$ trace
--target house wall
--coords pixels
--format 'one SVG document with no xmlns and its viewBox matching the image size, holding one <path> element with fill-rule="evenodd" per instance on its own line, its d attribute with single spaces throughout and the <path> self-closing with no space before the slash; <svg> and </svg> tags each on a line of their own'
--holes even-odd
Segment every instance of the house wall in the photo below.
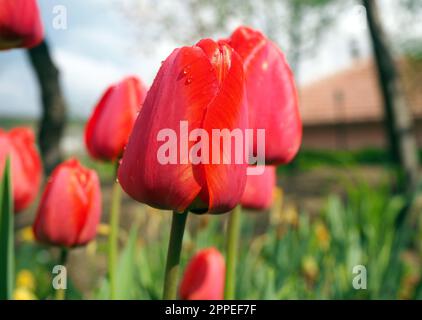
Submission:
<svg viewBox="0 0 422 320">
<path fill-rule="evenodd" d="M 384 124 L 381 122 L 363 122 L 361 123 L 346 123 L 323 125 L 305 125 L 303 133 L 303 148 L 308 149 L 348 150 L 355 150 L 367 148 L 387 148 L 387 142 L 384 135 Z M 415 122 L 415 131 L 418 145 L 421 150 L 422 148 L 422 119 L 420 119 Z"/>
</svg>

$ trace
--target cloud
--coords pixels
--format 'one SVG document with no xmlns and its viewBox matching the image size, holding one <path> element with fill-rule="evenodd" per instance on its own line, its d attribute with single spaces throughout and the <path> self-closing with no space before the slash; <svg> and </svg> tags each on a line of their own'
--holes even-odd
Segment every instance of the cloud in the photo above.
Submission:
<svg viewBox="0 0 422 320">
<path fill-rule="evenodd" d="M 88 116 L 97 101 L 105 89 L 112 83 L 119 81 L 125 74 L 125 69 L 106 60 L 88 56 L 59 49 L 54 49 L 53 54 L 55 60 L 59 67 L 62 76 L 61 78 L 66 98 L 70 107 L 70 114 L 75 115 Z"/>
</svg>

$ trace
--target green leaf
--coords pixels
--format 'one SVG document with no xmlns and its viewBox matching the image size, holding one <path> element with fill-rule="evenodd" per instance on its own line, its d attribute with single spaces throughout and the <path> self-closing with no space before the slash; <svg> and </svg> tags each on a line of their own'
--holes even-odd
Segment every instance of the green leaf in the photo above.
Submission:
<svg viewBox="0 0 422 320">
<path fill-rule="evenodd" d="M 135 299 L 136 297 L 138 286 L 137 287 L 136 277 L 137 273 L 136 256 L 137 252 L 136 247 L 139 227 L 136 222 L 132 227 L 130 231 L 128 240 L 123 250 L 120 255 L 117 268 L 116 299 L 123 300 Z M 104 279 L 99 289 L 95 295 L 96 299 L 104 300 L 109 298 L 109 294 L 110 288 L 109 279 Z"/>
<path fill-rule="evenodd" d="M 10 163 L 9 159 L 6 159 L 6 163 L 4 169 L 3 177 L 0 183 L 0 300 L 6 300 L 12 298 L 14 279 L 14 249 L 13 208 L 12 190 L 10 172 Z"/>
<path fill-rule="evenodd" d="M 117 270 L 117 288 L 116 299 L 134 299 L 137 287 L 136 286 L 136 275 L 135 277 L 136 267 L 135 261 L 136 257 L 136 247 L 138 232 L 138 228 L 137 223 L 131 227 L 128 241 L 120 257 Z"/>
</svg>

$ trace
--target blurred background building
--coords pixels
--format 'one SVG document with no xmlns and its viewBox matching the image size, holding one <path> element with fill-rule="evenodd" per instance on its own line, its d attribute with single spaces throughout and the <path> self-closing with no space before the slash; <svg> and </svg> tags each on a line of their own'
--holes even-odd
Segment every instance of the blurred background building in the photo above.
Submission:
<svg viewBox="0 0 422 320">
<path fill-rule="evenodd" d="M 373 60 L 368 58 L 354 60 L 347 68 L 342 69 L 304 85 L 299 88 L 301 114 L 304 122 L 304 129 L 303 148 L 308 149 L 329 149 L 352 150 L 368 148 L 387 148 L 384 125 L 384 109 L 377 76 Z M 418 146 L 422 149 L 422 91 L 420 85 L 422 81 L 422 63 L 402 56 L 398 61 L 401 76 L 403 81 L 406 101 L 411 108 L 415 126 L 415 130 Z"/>
</svg>

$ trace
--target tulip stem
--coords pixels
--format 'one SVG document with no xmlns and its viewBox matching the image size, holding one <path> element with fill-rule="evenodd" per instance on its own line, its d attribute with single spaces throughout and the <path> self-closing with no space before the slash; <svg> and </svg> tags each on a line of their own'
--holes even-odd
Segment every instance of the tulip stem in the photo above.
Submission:
<svg viewBox="0 0 422 320">
<path fill-rule="evenodd" d="M 68 248 L 64 247 L 63 246 L 60 250 L 59 265 L 66 267 L 68 256 L 69 251 Z M 56 293 L 55 296 L 56 300 L 65 300 L 66 298 L 66 292 L 67 288 L 58 288 L 60 289 L 56 289 Z"/>
<path fill-rule="evenodd" d="M 118 244 L 119 219 L 120 213 L 121 191 L 120 186 L 116 179 L 114 183 L 112 193 L 112 199 L 110 217 L 110 222 L 109 220 L 110 228 L 109 242 L 108 253 L 109 275 L 109 279 L 110 299 L 112 300 L 116 299 L 116 289 L 117 283 L 116 279 L 117 275 Z"/>
<path fill-rule="evenodd" d="M 167 259 L 165 273 L 164 287 L 163 292 L 163 300 L 175 300 L 177 297 L 177 285 L 179 269 L 181 251 L 183 238 L 188 212 L 179 213 L 174 211 L 172 217 L 172 221 L 170 237 L 168 248 Z"/>
<path fill-rule="evenodd" d="M 229 215 L 227 230 L 226 257 L 227 261 L 226 270 L 225 289 L 224 296 L 226 300 L 232 300 L 235 298 L 236 280 L 236 266 L 237 258 L 240 227 L 241 210 L 241 206 L 239 205 L 233 209 L 233 211 Z"/>
</svg>

